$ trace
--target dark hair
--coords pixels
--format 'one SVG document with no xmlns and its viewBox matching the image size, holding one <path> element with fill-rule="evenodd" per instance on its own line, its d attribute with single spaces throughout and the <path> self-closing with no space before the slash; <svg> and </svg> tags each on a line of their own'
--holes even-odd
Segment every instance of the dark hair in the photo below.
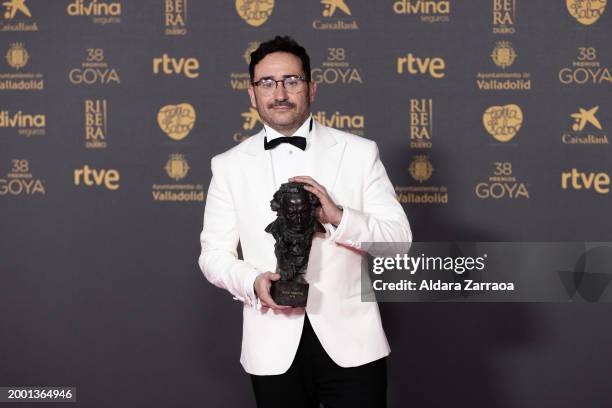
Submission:
<svg viewBox="0 0 612 408">
<path fill-rule="evenodd" d="M 285 52 L 290 53 L 300 58 L 305 76 L 309 82 L 311 78 L 310 59 L 304 47 L 300 46 L 294 39 L 289 36 L 276 36 L 274 39 L 261 43 L 259 47 L 250 54 L 251 59 L 249 65 L 249 72 L 251 81 L 254 81 L 254 74 L 255 66 L 267 55 L 276 52 Z"/>
</svg>

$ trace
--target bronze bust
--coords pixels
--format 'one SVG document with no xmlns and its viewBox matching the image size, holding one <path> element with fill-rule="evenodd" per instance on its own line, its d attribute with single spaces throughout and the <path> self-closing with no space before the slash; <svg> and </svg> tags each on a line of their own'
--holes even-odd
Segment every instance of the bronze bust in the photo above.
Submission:
<svg viewBox="0 0 612 408">
<path fill-rule="evenodd" d="M 318 199 L 315 195 L 304 189 L 302 183 L 293 182 L 291 183 L 284 183 L 274 195 L 270 203 L 271 209 L 277 213 L 277 219 L 266 227 L 265 231 L 272 234 L 275 240 L 275 255 L 277 259 L 276 273 L 281 274 L 281 280 L 272 283 L 271 294 L 275 302 L 280 305 L 288 305 L 296 307 L 305 307 L 308 291 L 308 284 L 304 277 L 307 268 L 313 235 L 317 232 L 325 232 L 324 228 L 316 218 L 316 211 L 320 204 Z"/>
</svg>

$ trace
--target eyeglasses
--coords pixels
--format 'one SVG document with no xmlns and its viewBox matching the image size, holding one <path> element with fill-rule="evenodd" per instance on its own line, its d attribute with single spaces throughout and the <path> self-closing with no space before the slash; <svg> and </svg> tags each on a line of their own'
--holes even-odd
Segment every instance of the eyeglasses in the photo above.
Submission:
<svg viewBox="0 0 612 408">
<path fill-rule="evenodd" d="M 305 77 L 301 76 L 290 76 L 280 80 L 274 80 L 270 78 L 265 78 L 255 82 L 252 82 L 252 85 L 257 86 L 260 90 L 262 94 L 267 95 L 271 95 L 275 90 L 279 82 L 283 83 L 285 90 L 289 93 L 296 94 L 302 92 L 306 89 L 306 83 L 308 82 Z"/>
</svg>

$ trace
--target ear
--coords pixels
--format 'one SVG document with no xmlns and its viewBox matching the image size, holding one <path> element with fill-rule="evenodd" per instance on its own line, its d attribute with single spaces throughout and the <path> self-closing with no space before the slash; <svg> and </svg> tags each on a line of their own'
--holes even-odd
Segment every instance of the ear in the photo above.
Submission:
<svg viewBox="0 0 612 408">
<path fill-rule="evenodd" d="M 248 92 L 251 104 L 251 107 L 256 109 L 257 107 L 256 102 L 256 98 L 254 88 L 252 85 L 249 85 L 248 89 Z"/>
<path fill-rule="evenodd" d="M 311 80 L 308 85 L 309 85 L 309 95 L 310 103 L 314 102 L 316 94 L 317 88 L 317 83 Z"/>
</svg>

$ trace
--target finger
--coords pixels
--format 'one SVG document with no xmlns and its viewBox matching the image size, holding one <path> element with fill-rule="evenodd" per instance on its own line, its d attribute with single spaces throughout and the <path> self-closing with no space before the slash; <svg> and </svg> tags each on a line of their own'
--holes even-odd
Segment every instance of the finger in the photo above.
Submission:
<svg viewBox="0 0 612 408">
<path fill-rule="evenodd" d="M 325 190 L 323 186 L 309 176 L 295 176 L 288 180 L 292 181 L 303 182 L 309 185 Z"/>
<path fill-rule="evenodd" d="M 321 203 L 322 206 L 326 206 L 331 203 L 331 200 L 325 191 L 322 191 L 314 187 L 310 186 L 304 186 L 304 189 L 315 194 Z"/>
</svg>

